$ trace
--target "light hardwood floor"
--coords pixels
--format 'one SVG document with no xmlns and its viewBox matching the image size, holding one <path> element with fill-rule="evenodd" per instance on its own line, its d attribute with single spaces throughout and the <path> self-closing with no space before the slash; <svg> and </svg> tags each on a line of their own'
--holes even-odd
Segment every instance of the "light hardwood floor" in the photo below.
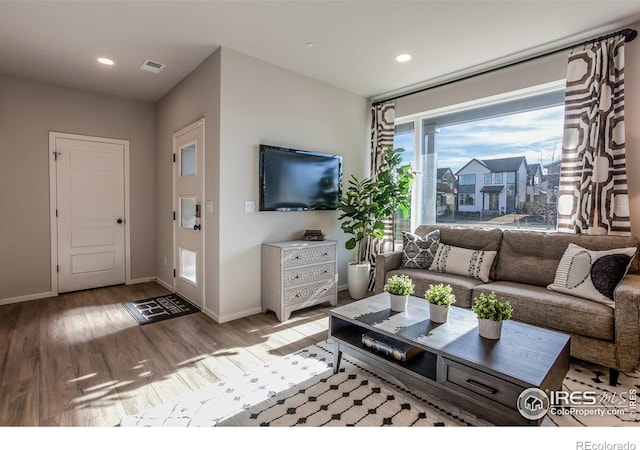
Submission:
<svg viewBox="0 0 640 450">
<path fill-rule="evenodd" d="M 120 303 L 164 294 L 169 292 L 155 282 L 135 285 L 110 287 L 64 294 L 53 298 L 0 306 L 0 426 L 116 426 L 122 416 L 142 411 L 219 380 L 236 376 L 265 362 L 323 340 L 327 338 L 329 305 L 320 305 L 294 312 L 289 320 L 281 324 L 271 312 L 219 324 L 201 312 L 143 326 L 138 325 Z M 339 305 L 352 301 L 346 291 L 339 294 Z"/>
</svg>

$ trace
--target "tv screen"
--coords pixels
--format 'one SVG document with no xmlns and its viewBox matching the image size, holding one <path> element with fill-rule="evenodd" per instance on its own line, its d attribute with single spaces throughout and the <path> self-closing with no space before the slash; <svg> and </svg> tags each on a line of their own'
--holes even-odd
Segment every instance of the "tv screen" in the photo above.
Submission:
<svg viewBox="0 0 640 450">
<path fill-rule="evenodd" d="M 266 145 L 260 145 L 260 159 L 259 163 L 260 183 L 260 211 L 293 211 L 316 210 L 334 210 L 338 208 L 338 204 L 341 193 L 342 157 L 330 154 L 291 149 Z"/>
</svg>

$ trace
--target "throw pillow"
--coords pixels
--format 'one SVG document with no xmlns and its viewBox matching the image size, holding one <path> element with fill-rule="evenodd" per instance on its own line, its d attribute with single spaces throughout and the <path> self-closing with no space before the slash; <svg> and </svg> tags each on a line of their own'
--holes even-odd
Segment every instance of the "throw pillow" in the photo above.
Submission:
<svg viewBox="0 0 640 450">
<path fill-rule="evenodd" d="M 485 283 L 489 281 L 489 276 L 492 264 L 497 252 L 495 251 L 484 251 L 468 249 L 444 244 L 440 243 L 435 257 L 430 268 L 433 271 L 455 274 L 481 280 Z"/>
<path fill-rule="evenodd" d="M 440 230 L 436 229 L 427 234 L 424 238 L 418 235 L 406 232 L 403 232 L 403 245 L 402 260 L 400 268 L 410 268 L 429 269 L 431 265 L 439 244 L 440 234 Z"/>
<path fill-rule="evenodd" d="M 584 298 L 608 304 L 613 304 L 615 290 L 622 279 L 626 275 L 637 249 L 633 247 L 598 251 L 589 250 L 575 244 L 569 244 L 559 263 L 553 283 L 547 286 L 549 290 L 565 293 Z"/>
</svg>

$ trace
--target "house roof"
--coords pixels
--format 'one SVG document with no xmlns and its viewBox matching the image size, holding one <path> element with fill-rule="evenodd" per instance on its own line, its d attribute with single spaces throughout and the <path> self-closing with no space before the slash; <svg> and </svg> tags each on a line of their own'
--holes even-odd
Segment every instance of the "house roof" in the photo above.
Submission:
<svg viewBox="0 0 640 450">
<path fill-rule="evenodd" d="M 491 172 L 516 172 L 524 162 L 526 167 L 527 164 L 526 159 L 523 155 L 518 157 L 503 158 L 487 160 L 482 160 L 483 164 L 488 167 Z"/>
<path fill-rule="evenodd" d="M 543 166 L 545 167 L 543 168 L 547 169 L 547 173 L 558 173 L 560 172 L 561 160 L 557 160 Z"/>
<path fill-rule="evenodd" d="M 541 165 L 537 163 L 532 163 L 534 164 L 529 164 L 527 165 L 528 173 L 532 175 L 535 175 L 539 170 L 541 173 Z"/>
<path fill-rule="evenodd" d="M 474 162 L 475 162 L 485 167 L 487 167 L 485 163 L 484 165 L 484 162 L 475 158 L 473 158 L 454 174 L 458 175 L 470 165 Z"/>
</svg>

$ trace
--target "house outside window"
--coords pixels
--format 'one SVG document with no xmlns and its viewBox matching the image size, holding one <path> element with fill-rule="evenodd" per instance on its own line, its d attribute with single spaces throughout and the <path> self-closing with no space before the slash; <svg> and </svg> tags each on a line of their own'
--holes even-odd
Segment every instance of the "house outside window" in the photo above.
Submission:
<svg viewBox="0 0 640 450">
<path fill-rule="evenodd" d="M 485 185 L 489 185 L 492 184 L 492 178 L 491 173 L 485 173 L 484 178 L 484 183 Z"/>
<path fill-rule="evenodd" d="M 500 172 L 495 174 L 495 184 L 503 184 L 503 173 Z"/>
</svg>

